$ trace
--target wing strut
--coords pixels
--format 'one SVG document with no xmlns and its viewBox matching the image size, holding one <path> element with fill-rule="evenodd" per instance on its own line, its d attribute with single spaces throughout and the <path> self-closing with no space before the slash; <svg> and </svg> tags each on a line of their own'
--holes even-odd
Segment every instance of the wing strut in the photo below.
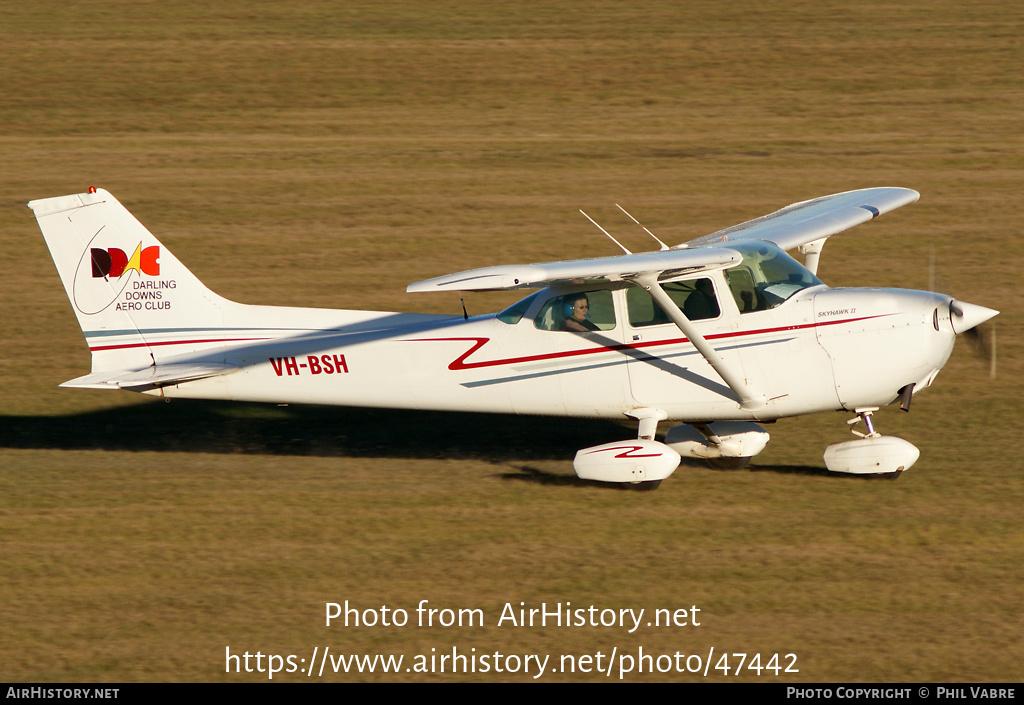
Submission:
<svg viewBox="0 0 1024 705">
<path fill-rule="evenodd" d="M 799 246 L 798 250 L 804 257 L 804 267 L 809 270 L 812 274 L 816 275 L 821 251 L 828 238 L 824 237 Z"/>
<path fill-rule="evenodd" d="M 658 283 L 657 274 L 644 274 L 632 280 L 647 291 L 712 367 L 740 399 L 740 408 L 746 411 L 753 411 L 763 408 L 767 403 L 765 395 L 760 393 L 735 369 L 727 363 L 717 351 L 695 328 L 692 323 Z"/>
</svg>

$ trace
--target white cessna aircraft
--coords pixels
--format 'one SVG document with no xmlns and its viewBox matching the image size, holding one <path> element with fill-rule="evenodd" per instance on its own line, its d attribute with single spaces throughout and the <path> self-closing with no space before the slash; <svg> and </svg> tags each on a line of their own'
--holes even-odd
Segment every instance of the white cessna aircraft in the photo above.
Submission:
<svg viewBox="0 0 1024 705">
<path fill-rule="evenodd" d="M 766 216 L 660 251 L 561 262 L 485 267 L 411 284 L 408 292 L 540 289 L 499 313 L 474 317 L 243 305 L 224 299 L 208 289 L 109 193 L 102 190 L 30 202 L 92 354 L 92 373 L 63 383 L 65 387 L 129 390 L 165 397 L 630 419 L 638 421 L 638 437 L 579 450 L 573 463 L 580 478 L 654 486 L 673 472 L 683 456 L 706 459 L 713 467 L 741 467 L 766 446 L 769 434 L 755 422 L 831 410 L 850 410 L 867 428 L 855 439 L 829 446 L 823 460 L 830 471 L 864 474 L 898 474 L 918 460 L 919 450 L 905 440 L 875 432 L 871 413 L 897 400 L 908 410 L 912 395 L 929 386 L 951 353 L 955 337 L 998 313 L 936 293 L 891 289 L 831 289 L 815 277 L 819 255 L 826 238 L 918 199 L 917 191 L 899 188 L 870 188 L 797 203 Z M 679 421 L 660 443 L 654 436 L 661 420 Z M 796 248 L 805 256 L 803 266 L 784 252 Z"/>
</svg>

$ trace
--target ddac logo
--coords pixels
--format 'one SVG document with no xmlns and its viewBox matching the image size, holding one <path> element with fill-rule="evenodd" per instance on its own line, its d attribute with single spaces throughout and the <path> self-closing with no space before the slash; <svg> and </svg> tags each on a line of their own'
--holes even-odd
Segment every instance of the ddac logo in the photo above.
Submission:
<svg viewBox="0 0 1024 705">
<path fill-rule="evenodd" d="M 114 247 L 86 247 L 82 252 L 74 277 L 72 300 L 77 311 L 85 315 L 95 315 L 105 310 L 119 298 L 129 287 L 149 289 L 156 282 L 149 277 L 158 277 L 161 273 L 159 244 L 143 248 L 141 241 L 129 257 L 124 250 Z M 126 305 L 130 302 L 127 297 L 122 303 Z"/>
<path fill-rule="evenodd" d="M 116 248 L 110 248 L 105 250 L 100 248 L 91 248 L 92 278 L 112 277 L 119 278 L 125 273 L 133 270 L 141 274 L 152 276 L 158 276 L 160 272 L 159 257 L 159 246 L 152 246 L 142 249 L 140 243 L 129 258 L 123 250 Z"/>
</svg>

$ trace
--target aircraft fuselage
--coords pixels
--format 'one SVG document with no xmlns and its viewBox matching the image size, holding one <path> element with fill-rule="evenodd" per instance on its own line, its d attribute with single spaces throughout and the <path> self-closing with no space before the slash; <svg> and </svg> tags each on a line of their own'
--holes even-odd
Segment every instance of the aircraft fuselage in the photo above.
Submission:
<svg viewBox="0 0 1024 705">
<path fill-rule="evenodd" d="M 662 408 L 671 420 L 690 421 L 735 419 L 764 420 L 828 410 L 881 406 L 892 402 L 904 386 L 915 383 L 917 390 L 927 387 L 950 354 L 956 336 L 949 322 L 948 297 L 932 293 L 890 289 L 829 289 L 821 285 L 800 292 L 777 308 L 740 315 L 730 297 L 721 297 L 722 313 L 715 319 L 695 322 L 703 335 L 729 363 L 742 370 L 746 380 L 762 387 L 769 403 L 757 411 L 741 411 L 735 395 L 673 324 L 633 327 L 625 314 L 625 287 L 610 291 L 617 324 L 611 329 L 581 334 L 540 329 L 533 318 L 548 299 L 565 294 L 556 288 L 540 292 L 520 320 L 509 324 L 491 315 L 470 318 L 386 313 L 361 324 L 324 330 L 296 330 L 295 322 L 320 317 L 327 312 L 308 309 L 269 309 L 291 328 L 283 333 L 267 327 L 257 333 L 270 339 L 240 342 L 207 355 L 200 351 L 160 361 L 164 364 L 184 362 L 223 362 L 238 368 L 230 374 L 165 387 L 149 392 L 169 397 L 228 399 L 243 401 L 618 418 L 638 407 Z M 232 331 L 222 330 L 217 339 L 233 337 Z"/>
</svg>

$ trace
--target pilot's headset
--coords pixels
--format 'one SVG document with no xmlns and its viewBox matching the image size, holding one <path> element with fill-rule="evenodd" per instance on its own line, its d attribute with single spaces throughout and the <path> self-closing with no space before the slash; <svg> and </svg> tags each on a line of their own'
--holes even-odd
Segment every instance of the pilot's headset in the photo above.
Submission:
<svg viewBox="0 0 1024 705">
<path fill-rule="evenodd" d="M 576 294 L 574 295 L 569 295 L 563 298 L 563 307 L 562 312 L 565 319 L 569 319 L 572 317 L 574 310 L 574 305 L 575 301 L 582 299 L 590 301 L 585 294 Z M 588 313 L 584 315 L 587 320 L 590 317 L 588 308 Z"/>
</svg>

